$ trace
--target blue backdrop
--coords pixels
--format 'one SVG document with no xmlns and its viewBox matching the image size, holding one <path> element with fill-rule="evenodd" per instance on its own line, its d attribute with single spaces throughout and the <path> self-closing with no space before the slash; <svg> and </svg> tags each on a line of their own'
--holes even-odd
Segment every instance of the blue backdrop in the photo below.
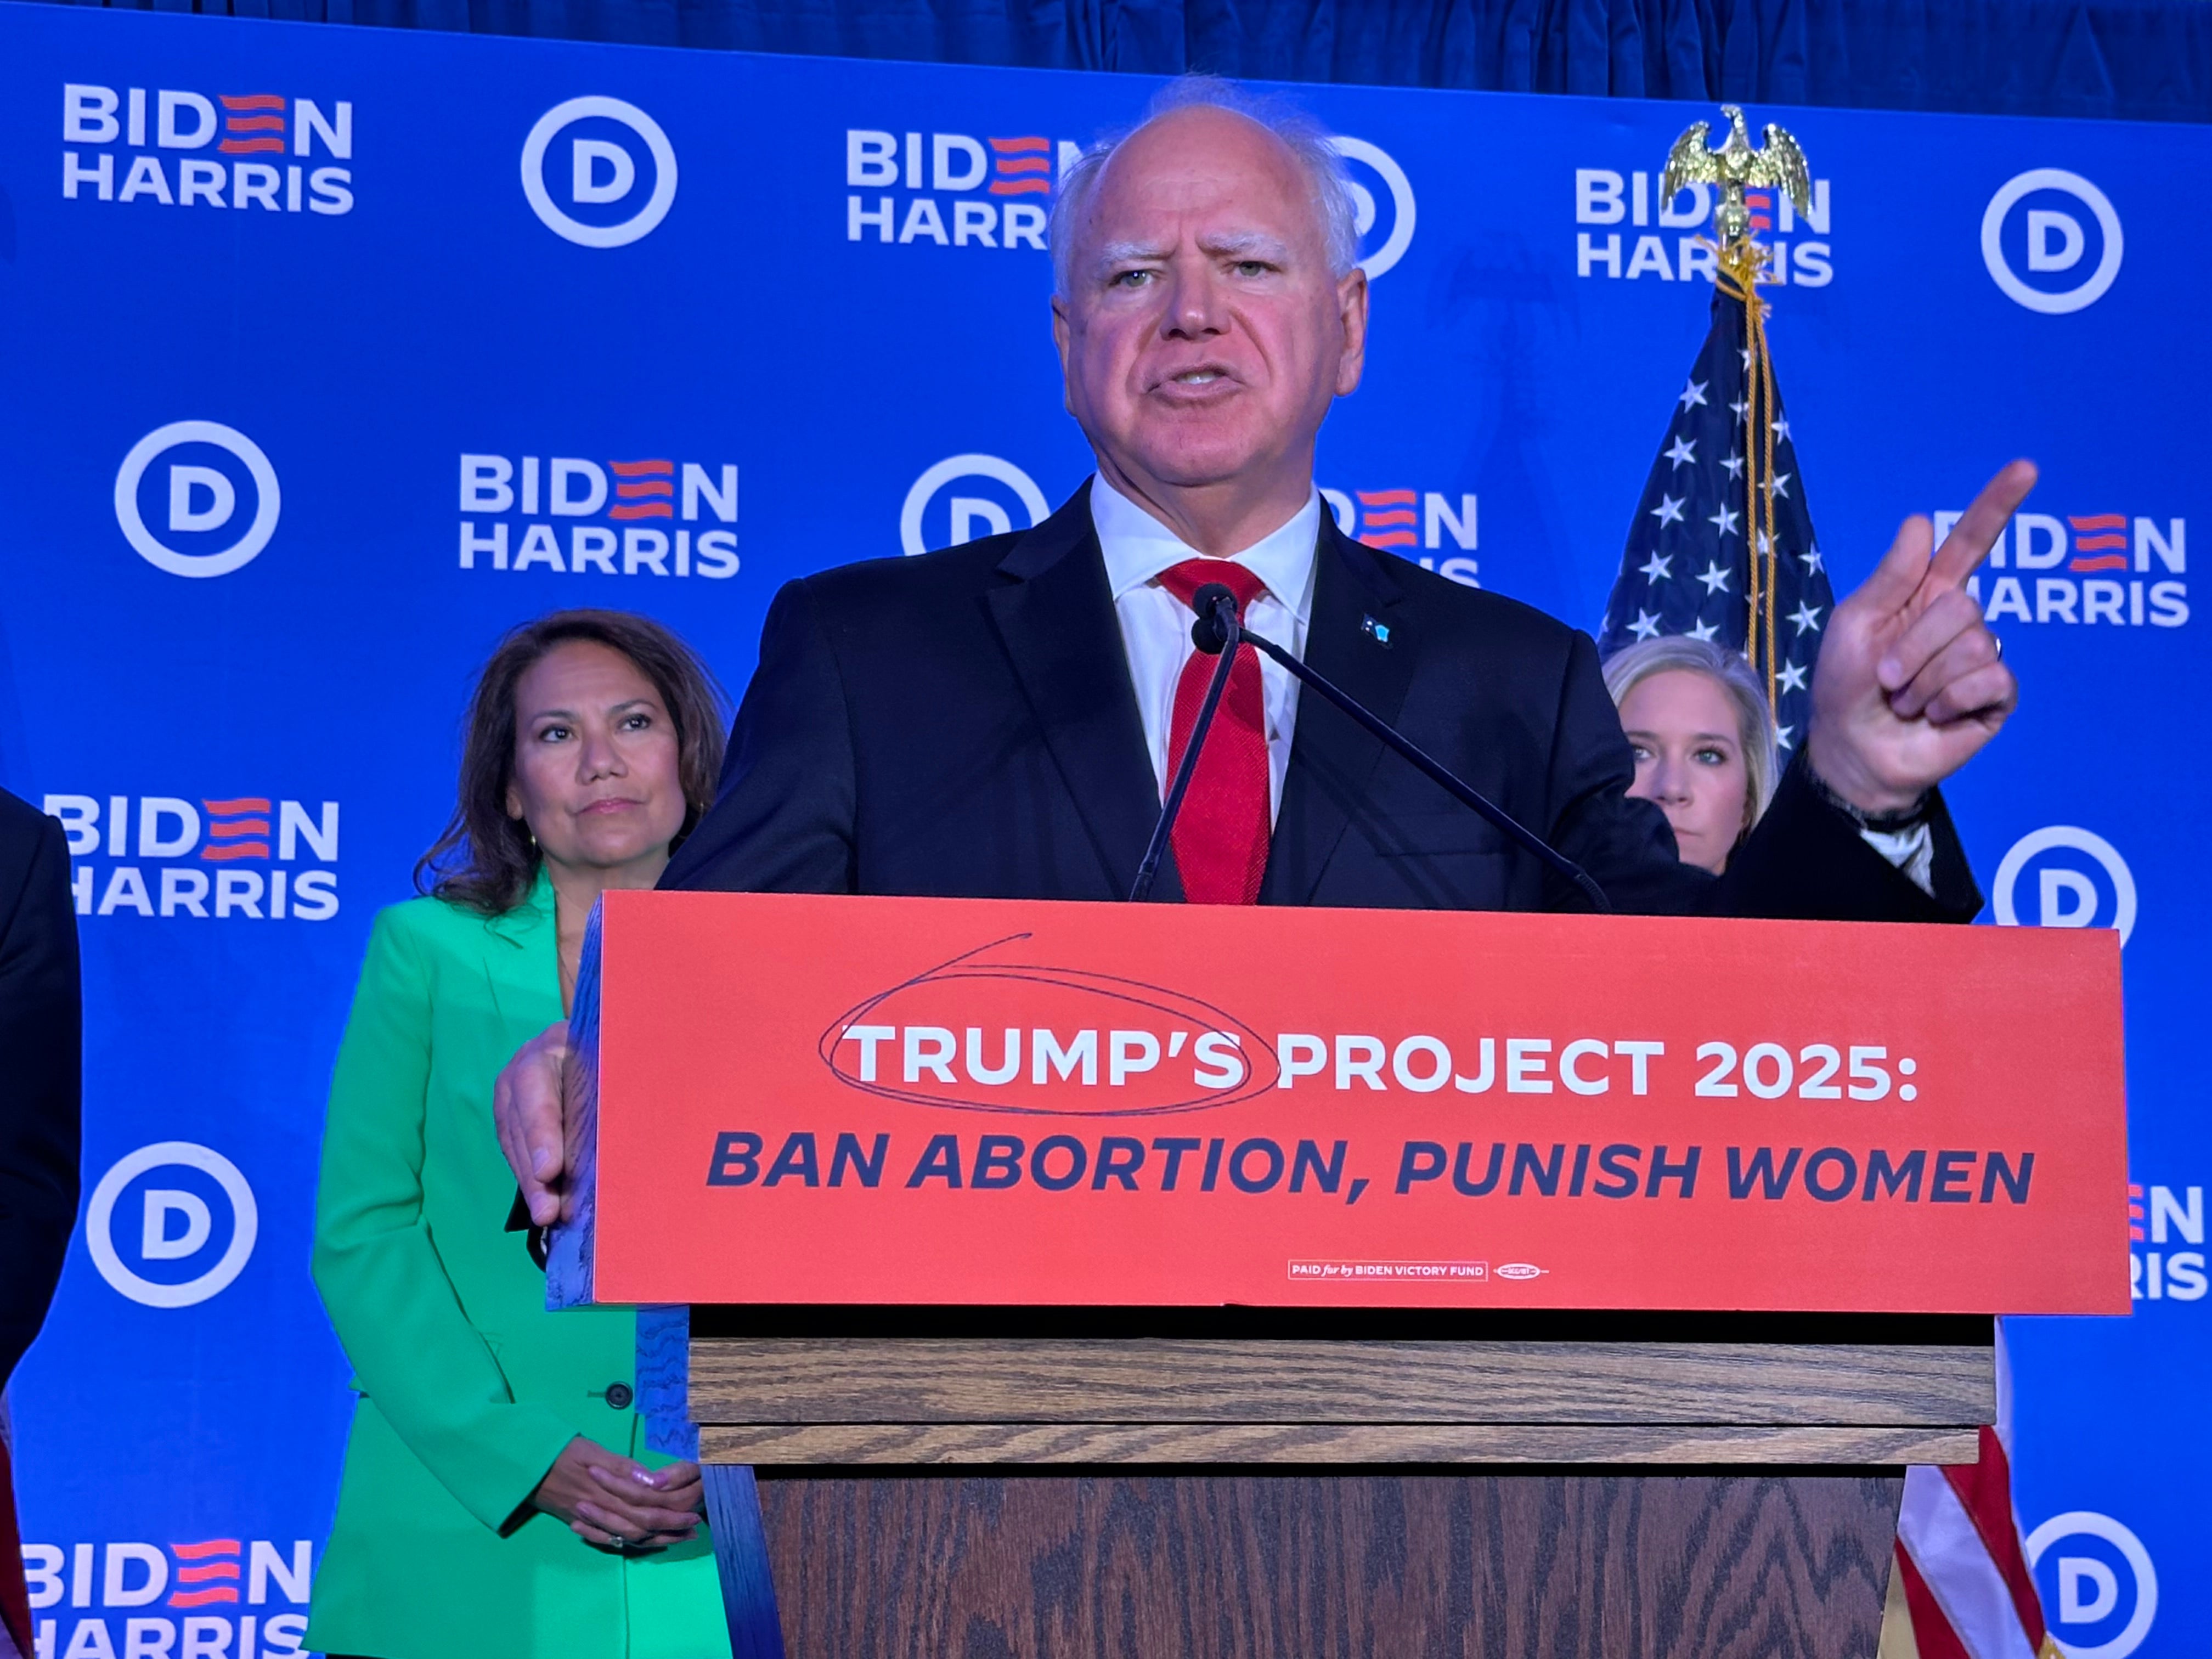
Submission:
<svg viewBox="0 0 2212 1659">
<path fill-rule="evenodd" d="M 1954 112 L 2212 121 L 2212 10 L 2197 0 L 67 0 L 64 3 L 693 47 L 1165 74 L 1198 70 L 1245 77 L 1637 97 L 1705 98 Z"/>
<path fill-rule="evenodd" d="M 367 929 L 449 810 L 458 713 L 474 665 L 504 625 L 559 604 L 633 605 L 674 623 L 742 685 L 768 596 L 794 573 L 1030 522 L 1085 476 L 1085 450 L 1061 410 L 1047 325 L 1042 211 L 1066 148 L 1133 116 L 1149 87 L 1126 76 L 722 55 L 0 5 L 0 781 L 70 824 L 88 972 L 87 1210 L 52 1323 L 15 1389 L 28 1564 L 51 1659 L 227 1659 L 290 1650 L 336 1485 L 347 1375 L 306 1273 L 323 1091 Z M 2045 478 L 1978 588 L 2027 688 L 2019 718 L 1951 793 L 1997 921 L 2120 927 L 2127 969 L 2139 1296 L 2134 1319 L 2015 1326 L 2021 1504 L 2055 1632 L 2079 1654 L 2191 1656 L 2212 1650 L 2212 1606 L 2198 1560 L 2207 1140 L 2191 1047 L 2207 991 L 2195 828 L 2207 815 L 2203 769 L 2172 759 L 2207 661 L 2189 590 L 2187 523 L 2206 510 L 2200 407 L 2212 371 L 2202 194 L 2212 132 L 2080 123 L 1764 109 L 1798 131 L 1819 181 L 1811 216 L 1772 212 L 1790 280 L 1772 292 L 1774 342 L 1822 544 L 1842 590 L 1860 579 L 1906 511 L 1956 512 L 2003 459 L 2033 454 Z M 1410 556 L 1595 626 L 1644 477 L 1707 323 L 1692 231 L 1650 188 L 1668 143 L 1705 107 L 1342 87 L 1310 89 L 1361 184 L 1376 318 L 1367 381 L 1325 431 L 1321 470 L 1335 509 Z"/>
</svg>

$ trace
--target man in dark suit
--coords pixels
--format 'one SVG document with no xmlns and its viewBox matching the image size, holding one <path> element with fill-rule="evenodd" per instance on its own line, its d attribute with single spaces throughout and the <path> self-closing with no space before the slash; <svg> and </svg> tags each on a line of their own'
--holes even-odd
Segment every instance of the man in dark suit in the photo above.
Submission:
<svg viewBox="0 0 2212 1659">
<path fill-rule="evenodd" d="M 0 1050 L 5 1073 L 0 1076 L 0 1390 L 41 1327 L 61 1271 L 78 1200 L 81 1076 L 81 1006 L 77 942 L 66 844 L 59 823 L 13 796 L 0 791 Z M 9 1447 L 0 1437 L 0 1626 L 25 1654 L 33 1650 L 15 1519 Z"/>
<path fill-rule="evenodd" d="M 1720 878 L 1681 865 L 1659 810 L 1626 796 L 1634 768 L 1589 638 L 1519 605 L 1455 585 L 1342 536 L 1323 511 L 1312 480 L 1316 436 L 1331 403 L 1359 383 L 1369 302 L 1340 172 L 1321 135 L 1204 88 L 1069 169 L 1055 207 L 1054 318 L 1070 409 L 1097 454 L 1098 475 L 1043 526 L 915 559 L 852 566 L 791 583 L 776 599 L 732 739 L 720 799 L 669 866 L 663 885 L 708 889 L 1114 900 L 1126 896 L 1213 663 L 1190 647 L 1191 596 L 1208 580 L 1231 585 L 1250 625 L 1298 653 L 1587 869 L 1621 910 L 1915 921 L 1966 920 L 1981 902 L 1934 788 L 2002 725 L 2017 690 L 1964 582 L 2033 479 L 2024 463 L 2001 473 L 1933 557 L 1927 520 L 1911 520 L 1870 581 L 1827 621 L 1808 743 L 1759 826 Z M 1247 648 L 1203 750 L 1156 896 L 1209 902 L 1461 908 L 1581 908 L 1582 899 L 1398 757 Z M 562 1030 L 528 1046 L 501 1075 L 495 1105 L 501 1138 L 536 1220 L 556 1212 Z"/>
<path fill-rule="evenodd" d="M 696 889 L 1118 900 L 1127 896 L 1161 802 L 1092 523 L 1087 487 L 1042 526 L 920 559 L 849 566 L 792 583 L 772 607 L 716 808 L 677 853 L 664 885 Z M 1322 514 L 1304 659 L 1591 872 L 1618 909 L 1914 921 L 1966 920 L 1979 904 L 1953 836 L 1936 836 L 1934 894 L 1916 888 L 1795 769 L 1722 878 L 1680 863 L 1662 815 L 1623 793 L 1634 771 L 1589 636 L 1508 599 L 1460 586 L 1345 537 Z M 1588 908 L 1567 885 L 1330 704 L 1301 701 L 1258 902 L 1360 908 L 1524 909 Z M 1155 899 L 1186 896 L 1173 862 L 1163 866 Z"/>
</svg>

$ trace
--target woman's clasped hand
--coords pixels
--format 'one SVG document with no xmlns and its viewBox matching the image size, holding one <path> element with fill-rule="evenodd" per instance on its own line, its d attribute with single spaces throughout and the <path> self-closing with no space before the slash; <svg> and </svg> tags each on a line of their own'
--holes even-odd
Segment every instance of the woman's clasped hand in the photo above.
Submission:
<svg viewBox="0 0 2212 1659">
<path fill-rule="evenodd" d="M 684 1462 L 653 1470 L 580 1436 L 570 1441 L 532 1495 L 531 1505 L 566 1522 L 580 1539 L 604 1548 L 635 1551 L 663 1548 L 690 1540 L 696 1534 L 704 1497 L 699 1467 Z"/>
</svg>

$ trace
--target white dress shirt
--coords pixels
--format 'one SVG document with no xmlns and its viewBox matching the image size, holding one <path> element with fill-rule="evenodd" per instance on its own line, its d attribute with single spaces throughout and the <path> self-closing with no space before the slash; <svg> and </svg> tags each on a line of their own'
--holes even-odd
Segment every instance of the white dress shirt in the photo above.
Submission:
<svg viewBox="0 0 2212 1659">
<path fill-rule="evenodd" d="M 1165 525 L 1097 476 L 1091 483 L 1090 502 L 1158 787 L 1164 798 L 1167 786 L 1167 758 L 1176 691 L 1184 665 L 1196 651 L 1190 636 L 1195 614 L 1158 580 L 1161 573 L 1185 561 L 1206 557 L 1182 541 Z M 1267 590 L 1243 613 L 1245 624 L 1303 659 L 1310 616 L 1322 501 L 1316 491 L 1284 526 L 1231 558 L 1265 582 Z M 1263 656 L 1261 661 L 1269 761 L 1271 823 L 1279 807 L 1291 748 L 1299 687 L 1289 672 Z"/>
</svg>

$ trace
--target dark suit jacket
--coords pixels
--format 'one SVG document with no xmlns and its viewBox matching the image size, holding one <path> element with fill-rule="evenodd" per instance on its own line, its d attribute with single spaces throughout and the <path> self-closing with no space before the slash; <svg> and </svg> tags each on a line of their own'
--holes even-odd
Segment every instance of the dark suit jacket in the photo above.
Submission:
<svg viewBox="0 0 2212 1659">
<path fill-rule="evenodd" d="M 1042 526 L 919 557 L 855 564 L 788 583 L 766 619 L 758 667 L 737 716 L 718 802 L 674 857 L 661 884 L 672 888 L 1102 900 L 1127 896 L 1160 804 L 1085 489 Z M 1981 902 L 1939 805 L 1935 900 L 1892 867 L 1794 770 L 1723 878 L 1682 865 L 1662 811 L 1626 795 L 1634 765 L 1589 637 L 1518 603 L 1454 583 L 1343 536 L 1323 514 L 1305 659 L 1589 872 L 1620 911 L 1902 921 L 1966 921 Z M 1588 908 L 1577 893 L 1322 699 L 1302 696 L 1261 902 L 1361 908 L 1522 909 Z M 1154 896 L 1182 898 L 1172 867 L 1164 867 Z"/>
<path fill-rule="evenodd" d="M 81 1007 L 77 939 L 65 840 L 58 823 L 10 794 L 0 791 L 0 1386 L 4 1383 L 44 1322 L 61 1269 L 78 1201 L 81 1087 Z"/>
</svg>

